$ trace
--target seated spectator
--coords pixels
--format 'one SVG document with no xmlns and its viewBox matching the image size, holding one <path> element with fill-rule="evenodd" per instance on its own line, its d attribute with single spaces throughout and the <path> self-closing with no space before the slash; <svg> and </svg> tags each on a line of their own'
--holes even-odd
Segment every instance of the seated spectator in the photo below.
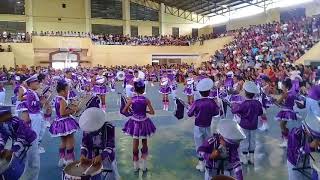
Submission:
<svg viewBox="0 0 320 180">
<path fill-rule="evenodd" d="M 8 45 L 7 50 L 7 52 L 12 52 L 12 50 L 11 45 Z"/>
<path fill-rule="evenodd" d="M 0 45 L 0 52 L 4 52 L 4 48 L 3 50 L 2 45 Z"/>
</svg>

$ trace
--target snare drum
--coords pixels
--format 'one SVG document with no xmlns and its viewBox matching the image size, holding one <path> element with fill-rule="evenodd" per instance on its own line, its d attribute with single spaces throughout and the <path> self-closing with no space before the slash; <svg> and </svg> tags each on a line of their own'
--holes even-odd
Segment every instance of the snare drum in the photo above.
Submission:
<svg viewBox="0 0 320 180">
<path fill-rule="evenodd" d="M 62 180 L 101 180 L 102 165 L 98 167 L 92 167 L 90 168 L 89 169 L 90 165 L 82 165 L 78 166 L 79 162 L 80 161 L 77 161 L 70 164 L 64 168 L 62 176 Z M 87 175 L 83 175 L 83 174 L 88 168 Z"/>
<path fill-rule="evenodd" d="M 25 166 L 23 162 L 18 158 L 14 156 L 12 156 L 10 161 L 8 161 L 4 159 L 0 159 L 0 177 L 5 178 L 2 180 L 18 180 L 23 173 L 24 171 Z"/>
</svg>

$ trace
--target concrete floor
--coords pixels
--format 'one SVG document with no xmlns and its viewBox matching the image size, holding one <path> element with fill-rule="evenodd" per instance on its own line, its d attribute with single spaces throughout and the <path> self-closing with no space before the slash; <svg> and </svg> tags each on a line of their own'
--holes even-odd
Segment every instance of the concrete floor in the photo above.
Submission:
<svg viewBox="0 0 320 180">
<path fill-rule="evenodd" d="M 157 132 L 149 141 L 150 158 L 149 163 L 149 171 L 145 174 L 135 174 L 132 170 L 132 139 L 124 135 L 121 131 L 126 119 L 118 114 L 118 94 L 112 93 L 107 96 L 108 119 L 116 125 L 116 146 L 117 150 L 116 157 L 118 161 L 118 167 L 123 180 L 128 180 L 142 179 L 151 180 L 157 180 L 161 179 L 172 180 L 198 180 L 203 179 L 203 173 L 198 172 L 195 168 L 197 161 L 195 153 L 193 138 L 193 126 L 194 122 L 193 118 L 186 118 L 179 121 L 174 118 L 172 114 L 173 108 L 173 103 L 171 103 L 170 112 L 161 111 L 162 107 L 161 97 L 158 92 L 158 86 L 152 87 L 148 86 L 147 94 L 156 110 L 156 115 L 151 118 L 154 122 L 157 128 Z M 274 107 L 268 110 L 268 116 L 270 128 L 268 132 L 259 132 L 257 138 L 257 144 L 255 160 L 255 165 L 242 166 L 246 180 L 283 180 L 287 179 L 286 155 L 286 151 L 277 146 L 280 142 L 280 132 L 277 121 L 273 120 L 278 110 Z M 61 176 L 61 169 L 57 167 L 58 159 L 58 154 L 59 138 L 51 138 L 49 133 L 47 132 L 41 145 L 46 148 L 46 153 L 41 154 L 41 170 L 39 180 L 58 180 Z M 79 159 L 81 138 L 81 132 L 76 132 L 76 157 Z M 180 87 L 177 95 L 184 100 L 186 97 L 181 93 L 182 87 Z M 219 119 L 214 119 L 212 126 L 213 132 Z M 11 96 L 13 90 L 8 90 L 7 101 Z M 118 90 L 122 89 L 118 85 Z M 233 116 L 229 113 L 228 117 Z"/>
</svg>

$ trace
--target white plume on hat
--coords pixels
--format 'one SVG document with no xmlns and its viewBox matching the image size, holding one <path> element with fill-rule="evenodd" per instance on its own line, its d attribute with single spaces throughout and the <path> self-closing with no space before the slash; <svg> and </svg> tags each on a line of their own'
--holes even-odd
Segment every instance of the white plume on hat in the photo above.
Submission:
<svg viewBox="0 0 320 180">
<path fill-rule="evenodd" d="M 230 140 L 234 140 L 236 141 L 245 139 L 246 137 L 242 129 L 241 128 L 235 121 L 231 120 L 220 120 L 217 127 L 217 132 L 223 137 Z"/>
<path fill-rule="evenodd" d="M 196 87 L 197 90 L 202 92 L 204 91 L 208 91 L 212 89 L 214 85 L 213 81 L 209 78 L 203 78 L 205 79 L 200 80 Z"/>
<path fill-rule="evenodd" d="M 308 129 L 312 130 L 313 133 L 316 133 L 320 135 L 320 116 L 312 112 L 309 112 L 306 117 L 304 121 L 303 122 L 308 128 Z"/>
<path fill-rule="evenodd" d="M 99 108 L 93 107 L 85 110 L 80 117 L 79 121 L 79 125 L 82 130 L 87 132 L 91 132 L 99 130 L 104 124 L 106 121 L 107 123 L 107 117 L 104 111 Z"/>
<path fill-rule="evenodd" d="M 257 94 L 260 92 L 257 86 L 254 82 L 250 81 L 246 81 L 243 86 L 243 87 L 245 91 L 250 93 Z"/>
</svg>

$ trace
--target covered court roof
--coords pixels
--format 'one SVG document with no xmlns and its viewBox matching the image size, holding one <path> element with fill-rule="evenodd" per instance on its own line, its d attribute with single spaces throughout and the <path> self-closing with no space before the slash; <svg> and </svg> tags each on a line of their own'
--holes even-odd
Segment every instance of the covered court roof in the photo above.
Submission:
<svg viewBox="0 0 320 180">
<path fill-rule="evenodd" d="M 158 3 L 163 3 L 167 6 L 174 7 L 181 10 L 186 11 L 192 12 L 203 16 L 211 17 L 219 15 L 223 15 L 236 10 L 251 6 L 255 6 L 257 7 L 264 8 L 274 2 L 274 0 L 151 0 Z"/>
</svg>

